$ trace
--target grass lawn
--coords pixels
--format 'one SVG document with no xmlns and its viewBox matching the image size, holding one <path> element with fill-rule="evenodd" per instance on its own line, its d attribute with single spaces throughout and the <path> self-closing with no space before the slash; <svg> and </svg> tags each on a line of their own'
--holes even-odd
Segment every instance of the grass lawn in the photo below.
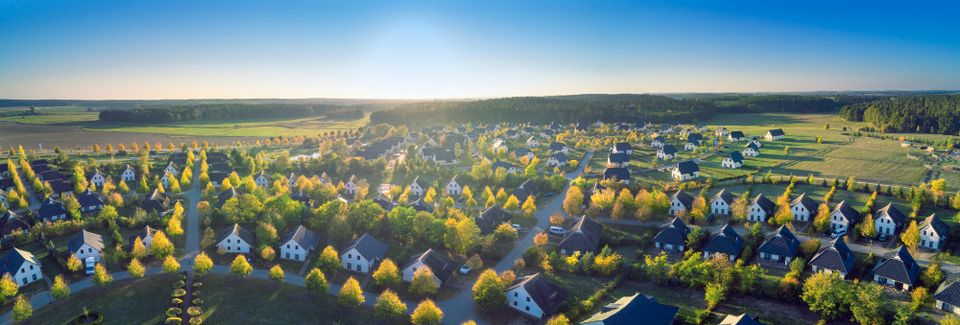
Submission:
<svg viewBox="0 0 960 325">
<path fill-rule="evenodd" d="M 327 131 L 352 130 L 365 126 L 369 121 L 369 113 L 362 118 L 354 120 L 329 120 L 322 117 L 316 117 L 296 119 L 244 119 L 232 120 L 200 121 L 172 124 L 143 124 L 92 122 L 84 124 L 84 129 L 99 131 L 149 133 L 181 135 L 206 136 L 249 136 L 268 137 L 279 136 L 316 135 Z"/>
<path fill-rule="evenodd" d="M 35 310 L 33 317 L 28 320 L 26 324 L 63 324 L 82 313 L 85 306 L 90 311 L 101 312 L 104 316 L 104 324 L 161 324 L 165 318 L 164 314 L 170 302 L 170 296 L 174 279 L 174 275 L 157 275 L 134 281 L 130 280 L 120 281 L 104 287 L 92 288 L 76 294 L 66 300 Z"/>
<path fill-rule="evenodd" d="M 21 115 L 29 112 L 29 107 L 20 107 L 8 108 L 0 110 L 0 121 L 4 121 L 28 124 L 58 124 L 97 121 L 99 112 L 87 112 L 85 108 L 74 106 L 63 106 L 61 107 L 37 107 L 35 111 L 39 115 Z"/>
<path fill-rule="evenodd" d="M 339 305 L 333 296 L 311 292 L 304 288 L 278 282 L 255 279 L 211 275 L 204 278 L 204 323 L 211 324 L 293 324 L 316 323 L 369 324 L 378 324 L 370 307 L 346 308 Z"/>
</svg>

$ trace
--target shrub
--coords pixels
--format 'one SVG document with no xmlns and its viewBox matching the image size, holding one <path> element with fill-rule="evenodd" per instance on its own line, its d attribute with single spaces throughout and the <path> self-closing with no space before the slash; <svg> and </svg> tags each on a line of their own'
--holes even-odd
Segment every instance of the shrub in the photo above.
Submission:
<svg viewBox="0 0 960 325">
<path fill-rule="evenodd" d="M 179 280 L 174 283 L 173 288 L 176 289 L 184 288 L 185 286 L 185 281 L 181 280 Z"/>
<path fill-rule="evenodd" d="M 179 289 L 175 289 L 172 295 L 172 297 L 178 298 L 182 297 L 186 295 L 186 291 L 184 289 L 180 288 Z"/>
<path fill-rule="evenodd" d="M 192 305 L 198 306 L 203 304 L 203 300 L 200 298 L 194 298 L 192 301 Z"/>
<path fill-rule="evenodd" d="M 173 298 L 171 301 L 171 305 L 174 306 L 180 306 L 183 304 L 183 300 L 180 298 Z"/>
<path fill-rule="evenodd" d="M 168 317 L 165 322 L 165 325 L 178 325 L 182 324 L 182 319 L 179 317 Z"/>
<path fill-rule="evenodd" d="M 166 311 L 166 315 L 169 316 L 180 316 L 182 313 L 182 309 L 178 307 L 171 307 Z"/>
<path fill-rule="evenodd" d="M 202 310 L 200 307 L 194 306 L 192 306 L 188 308 L 187 313 L 192 318 L 198 316 L 202 314 Z"/>
</svg>

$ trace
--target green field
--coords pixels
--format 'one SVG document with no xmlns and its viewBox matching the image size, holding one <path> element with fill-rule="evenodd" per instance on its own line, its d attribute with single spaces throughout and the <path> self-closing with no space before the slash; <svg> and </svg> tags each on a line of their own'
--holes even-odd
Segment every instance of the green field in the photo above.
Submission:
<svg viewBox="0 0 960 325">
<path fill-rule="evenodd" d="M 35 112 L 39 115 L 22 115 L 29 112 L 29 108 L 25 107 L 17 107 L 0 109 L 0 121 L 13 122 L 27 124 L 57 124 L 87 122 L 97 121 L 98 117 L 98 113 L 93 111 L 88 112 L 85 108 L 73 106 L 65 106 L 61 107 L 36 107 Z"/>
<path fill-rule="evenodd" d="M 98 312 L 104 315 L 104 324 L 161 324 L 166 317 L 164 313 L 169 305 L 174 275 L 157 275 L 134 281 L 130 280 L 121 281 L 104 287 L 97 287 L 85 290 L 70 297 L 64 301 L 56 302 L 51 305 L 35 310 L 34 316 L 27 320 L 24 324 L 64 324 L 82 313 L 85 307 L 91 312 Z"/>
<path fill-rule="evenodd" d="M 369 113 L 362 118 L 355 120 L 328 120 L 321 117 L 294 119 L 225 120 L 181 123 L 175 124 L 137 124 L 92 122 L 83 124 L 83 129 L 97 131 L 147 133 L 178 135 L 207 136 L 242 136 L 263 137 L 282 136 L 315 135 L 329 131 L 346 130 L 355 130 L 366 125 L 369 121 Z"/>
</svg>

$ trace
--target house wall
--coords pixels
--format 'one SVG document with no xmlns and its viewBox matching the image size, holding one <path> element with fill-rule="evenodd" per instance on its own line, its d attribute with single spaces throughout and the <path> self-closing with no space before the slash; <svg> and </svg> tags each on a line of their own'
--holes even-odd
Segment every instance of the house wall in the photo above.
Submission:
<svg viewBox="0 0 960 325">
<path fill-rule="evenodd" d="M 766 211 L 761 208 L 758 204 L 752 204 L 749 208 L 748 220 L 753 221 L 765 221 L 767 217 Z"/>
<path fill-rule="evenodd" d="M 522 286 L 507 292 L 508 305 L 513 308 L 521 312 L 537 318 L 542 318 L 545 316 L 542 310 L 533 300 Z"/>
<path fill-rule="evenodd" d="M 941 239 L 932 229 L 933 228 L 929 226 L 925 226 L 921 231 L 921 247 L 937 250 L 943 247 L 942 243 L 945 242 L 945 238 Z"/>
<path fill-rule="evenodd" d="M 16 273 L 17 274 L 13 275 L 14 280 L 19 287 L 41 280 L 43 277 L 40 265 L 28 262 L 24 262 Z"/>
<path fill-rule="evenodd" d="M 831 221 L 832 229 L 842 229 L 846 230 L 849 225 L 849 221 L 838 211 L 833 212 L 831 216 Z"/>
<path fill-rule="evenodd" d="M 711 203 L 711 213 L 719 215 L 725 215 L 730 214 L 730 208 L 728 204 L 722 200 L 718 199 Z"/>
<path fill-rule="evenodd" d="M 83 244 L 77 251 L 73 252 L 76 257 L 82 262 L 85 262 L 88 257 L 93 257 L 96 263 L 100 261 L 100 251 L 97 250 L 86 244 Z"/>
<path fill-rule="evenodd" d="M 366 273 L 370 272 L 372 262 L 368 260 L 364 257 L 360 255 L 356 249 L 352 249 L 341 255 L 341 263 L 343 268 L 349 270 L 356 272 Z"/>
<path fill-rule="evenodd" d="M 676 215 L 687 210 L 679 200 L 674 199 L 671 203 L 671 206 L 669 212 L 672 215 Z"/>
<path fill-rule="evenodd" d="M 459 195 L 463 192 L 460 191 L 462 190 L 460 185 L 454 182 L 450 182 L 446 187 L 446 193 L 451 196 L 455 195 Z"/>
<path fill-rule="evenodd" d="M 885 215 L 875 220 L 875 228 L 878 234 L 886 234 L 891 235 L 896 232 L 896 226 L 892 219 Z"/>
<path fill-rule="evenodd" d="M 281 253 L 280 257 L 283 259 L 299 261 L 304 261 L 306 258 L 308 252 L 301 246 L 296 242 L 291 240 L 281 245 L 280 249 Z"/>
<path fill-rule="evenodd" d="M 793 215 L 795 220 L 798 221 L 805 222 L 809 220 L 810 216 L 810 211 L 806 209 L 803 205 L 798 203 L 794 205 L 791 209 Z"/>
<path fill-rule="evenodd" d="M 217 245 L 218 249 L 222 249 L 228 253 L 241 253 L 245 254 L 250 252 L 251 246 L 247 243 L 243 241 L 240 237 L 235 234 L 231 234 L 219 243 Z"/>
</svg>

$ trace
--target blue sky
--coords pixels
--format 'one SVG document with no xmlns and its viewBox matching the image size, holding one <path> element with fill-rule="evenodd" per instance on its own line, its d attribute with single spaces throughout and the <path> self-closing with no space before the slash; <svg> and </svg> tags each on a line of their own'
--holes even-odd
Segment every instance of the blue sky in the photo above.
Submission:
<svg viewBox="0 0 960 325">
<path fill-rule="evenodd" d="M 100 99 L 320 97 L 353 98 L 460 98 L 588 93 L 731 92 L 767 91 L 960 89 L 960 2 L 722 1 L 129 1 L 96 1 L 0 0 L 0 98 L 61 98 Z"/>
</svg>

